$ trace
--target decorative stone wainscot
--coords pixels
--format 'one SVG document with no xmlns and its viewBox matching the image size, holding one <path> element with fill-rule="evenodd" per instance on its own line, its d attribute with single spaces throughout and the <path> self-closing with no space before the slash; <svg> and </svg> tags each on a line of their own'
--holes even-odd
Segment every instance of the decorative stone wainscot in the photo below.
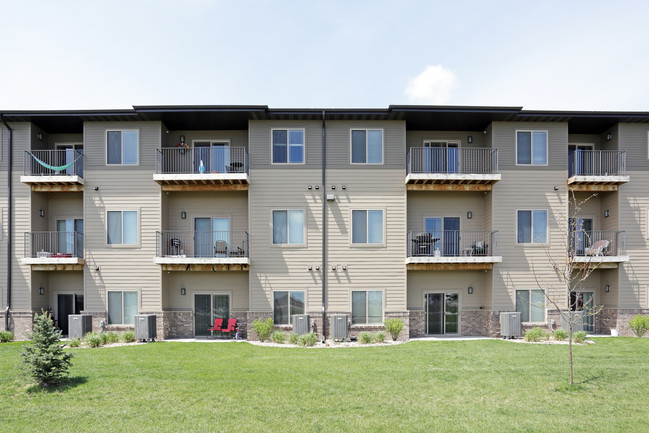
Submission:
<svg viewBox="0 0 649 433">
<path fill-rule="evenodd" d="M 490 336 L 490 312 L 485 310 L 462 310 L 460 314 L 460 332 L 462 336 Z"/>
<path fill-rule="evenodd" d="M 14 335 L 14 340 L 27 340 L 33 331 L 33 320 L 34 312 L 18 311 L 10 311 L 9 316 L 9 329 Z M 5 319 L 4 311 L 0 316 L 0 325 L 1 329 L 4 329 Z"/>
<path fill-rule="evenodd" d="M 162 323 L 163 327 L 162 332 L 162 338 L 192 338 L 194 334 L 193 329 L 193 314 L 191 310 L 185 311 L 162 311 Z"/>
<path fill-rule="evenodd" d="M 272 317 L 272 313 L 268 312 L 247 312 L 247 318 L 246 323 L 250 325 L 248 330 L 247 328 L 247 339 L 251 341 L 259 341 L 259 338 L 257 334 L 254 330 L 252 326 L 253 322 L 258 319 L 264 320 L 270 317 Z"/>
<path fill-rule="evenodd" d="M 649 309 L 621 309 L 607 308 L 609 309 L 604 309 L 595 317 L 596 323 L 596 332 L 603 334 L 610 334 L 610 330 L 614 329 L 618 330 L 620 336 L 635 336 L 635 335 L 629 326 L 629 321 L 638 314 L 642 315 L 649 316 Z M 644 335 L 648 337 L 649 335 Z"/>
</svg>

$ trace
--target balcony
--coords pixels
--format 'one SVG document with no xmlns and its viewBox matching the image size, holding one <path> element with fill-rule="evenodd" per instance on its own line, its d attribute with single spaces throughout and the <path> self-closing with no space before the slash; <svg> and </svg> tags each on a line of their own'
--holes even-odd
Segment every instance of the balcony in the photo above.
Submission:
<svg viewBox="0 0 649 433">
<path fill-rule="evenodd" d="M 493 184 L 501 180 L 501 176 L 498 172 L 498 150 L 490 148 L 441 148 L 423 147 L 421 148 L 411 148 L 407 155 L 407 171 L 406 182 L 408 190 L 459 191 L 489 191 Z"/>
<path fill-rule="evenodd" d="M 466 231 L 449 230 L 445 231 L 409 231 L 407 240 L 408 254 L 406 264 L 408 270 L 477 270 L 492 269 L 494 263 L 502 262 L 502 257 L 498 255 L 498 231 Z"/>
<path fill-rule="evenodd" d="M 618 186 L 629 181 L 629 176 L 626 175 L 626 155 L 624 151 L 602 150 L 582 150 L 569 151 L 568 186 L 573 191 L 613 191 L 617 190 Z"/>
<path fill-rule="evenodd" d="M 573 261 L 581 266 L 595 266 L 599 268 L 617 268 L 619 263 L 629 262 L 629 257 L 626 253 L 625 244 L 625 231 L 605 231 L 583 230 L 578 230 L 570 233 L 571 254 L 575 254 Z"/>
<path fill-rule="evenodd" d="M 161 185 L 163 191 L 200 191 L 247 190 L 249 182 L 248 167 L 248 155 L 246 149 L 241 147 L 228 147 L 222 146 L 207 148 L 162 148 L 156 149 L 156 169 L 153 179 Z"/>
<path fill-rule="evenodd" d="M 37 150 L 27 151 L 24 153 L 23 170 L 23 175 L 20 179 L 23 183 L 31 185 L 33 191 L 70 192 L 82 191 L 84 183 L 83 174 L 83 170 L 84 156 L 82 151 L 73 149 L 67 149 L 63 150 Z"/>
<path fill-rule="evenodd" d="M 170 271 L 185 270 L 208 271 L 237 271 L 246 270 L 250 263 L 248 245 L 248 232 L 239 230 L 237 231 L 166 231 L 156 232 L 156 255 L 154 262 L 161 265 L 163 270 Z"/>
<path fill-rule="evenodd" d="M 28 232 L 24 234 L 24 257 L 21 261 L 22 264 L 32 265 L 32 270 L 45 271 L 56 271 L 60 270 L 69 271 L 82 271 L 85 263 L 84 255 L 83 234 L 75 231 L 71 232 L 46 231 L 42 232 Z"/>
</svg>

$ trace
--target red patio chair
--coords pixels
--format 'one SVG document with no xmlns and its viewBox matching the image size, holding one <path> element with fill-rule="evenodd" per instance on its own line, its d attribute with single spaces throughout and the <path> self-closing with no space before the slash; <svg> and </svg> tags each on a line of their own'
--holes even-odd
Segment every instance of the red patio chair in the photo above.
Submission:
<svg viewBox="0 0 649 433">
<path fill-rule="evenodd" d="M 220 331 L 224 333 L 230 335 L 236 331 L 237 318 L 231 318 L 229 320 L 228 318 L 227 328 L 220 329 L 222 330 Z"/>
<path fill-rule="evenodd" d="M 208 328 L 208 331 L 210 331 L 212 336 L 214 336 L 214 332 L 222 331 L 223 318 L 215 318 L 214 320 L 214 324 L 213 328 Z"/>
</svg>

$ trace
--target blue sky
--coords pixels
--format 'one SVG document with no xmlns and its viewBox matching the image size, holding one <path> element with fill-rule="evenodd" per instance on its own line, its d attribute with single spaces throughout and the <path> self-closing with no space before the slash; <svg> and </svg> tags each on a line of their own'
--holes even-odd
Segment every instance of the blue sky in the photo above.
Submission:
<svg viewBox="0 0 649 433">
<path fill-rule="evenodd" d="M 58 1 L 3 0 L 0 6 L 0 37 L 2 42 L 0 62 L 0 109 L 48 109 L 127 108 L 133 105 L 180 104 L 259 104 L 277 107 L 385 107 L 390 104 L 511 105 L 530 109 L 649 110 L 649 2 L 635 1 L 259 1 L 160 0 Z"/>
</svg>

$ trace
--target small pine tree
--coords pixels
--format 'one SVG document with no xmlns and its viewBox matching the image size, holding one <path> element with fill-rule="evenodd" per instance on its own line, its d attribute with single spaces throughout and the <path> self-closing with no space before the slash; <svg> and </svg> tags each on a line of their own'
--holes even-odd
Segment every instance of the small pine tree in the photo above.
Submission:
<svg viewBox="0 0 649 433">
<path fill-rule="evenodd" d="M 71 365 L 72 354 L 64 352 L 64 347 L 60 342 L 60 332 L 55 327 L 53 321 L 49 312 L 42 311 L 42 314 L 35 314 L 34 331 L 30 336 L 31 343 L 23 345 L 23 349 L 20 353 L 22 357 L 22 368 L 25 375 L 33 379 L 38 383 L 45 386 L 61 383 L 69 374 L 68 369 Z"/>
</svg>

